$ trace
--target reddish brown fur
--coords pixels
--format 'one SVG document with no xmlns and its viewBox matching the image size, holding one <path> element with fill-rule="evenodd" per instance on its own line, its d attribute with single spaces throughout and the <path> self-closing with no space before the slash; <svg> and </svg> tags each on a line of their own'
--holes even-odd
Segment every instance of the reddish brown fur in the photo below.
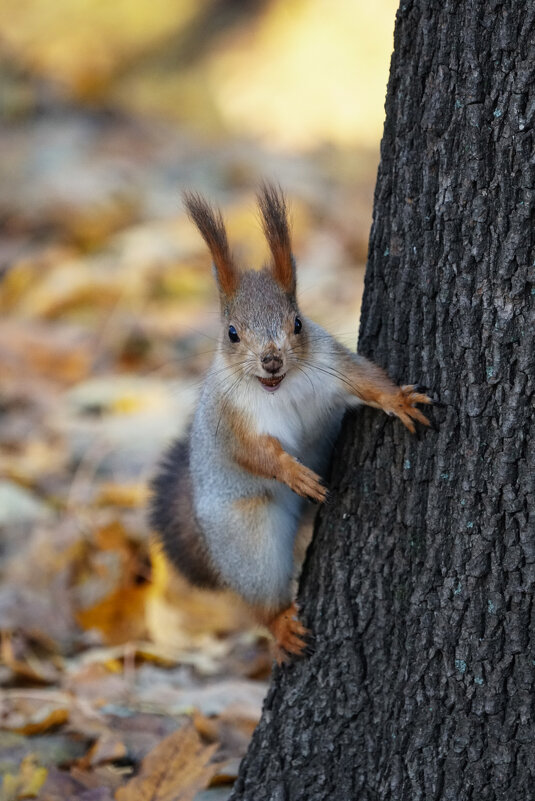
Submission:
<svg viewBox="0 0 535 801">
<path fill-rule="evenodd" d="M 262 219 L 264 233 L 269 245 L 273 259 L 272 267 L 274 278 L 285 291 L 291 295 L 295 294 L 296 286 L 296 278 L 295 265 L 292 254 L 286 202 L 282 191 L 271 184 L 265 182 L 261 187 L 257 197 Z"/>
<path fill-rule="evenodd" d="M 183 196 L 184 202 L 191 220 L 197 227 L 210 250 L 214 264 L 219 287 L 224 296 L 230 298 L 235 292 L 239 282 L 239 272 L 234 263 L 230 251 L 226 232 L 222 216 L 220 211 L 212 208 L 201 196 L 195 193 L 186 192 Z"/>
<path fill-rule="evenodd" d="M 422 412 L 415 407 L 416 403 L 430 404 L 432 402 L 428 396 L 417 391 L 414 385 L 399 386 L 395 385 L 381 368 L 362 357 L 351 355 L 341 349 L 336 355 L 337 368 L 344 376 L 347 384 L 354 394 L 369 406 L 381 409 L 389 415 L 396 415 L 411 432 L 416 432 L 412 420 L 416 420 L 427 426 L 431 424 Z"/>
<path fill-rule="evenodd" d="M 278 664 L 288 661 L 291 655 L 300 655 L 306 647 L 306 638 L 308 631 L 300 622 L 298 616 L 298 607 L 294 601 L 289 607 L 274 614 L 261 609 L 255 610 L 256 616 L 260 623 L 268 628 L 274 639 L 274 655 Z"/>
<path fill-rule="evenodd" d="M 302 496 L 321 502 L 325 501 L 328 492 L 321 482 L 320 477 L 285 451 L 276 437 L 254 432 L 254 427 L 251 420 L 244 417 L 243 413 L 230 408 L 227 414 L 229 426 L 233 434 L 234 458 L 239 465 L 254 475 L 278 480 L 290 487 L 293 491 Z"/>
<path fill-rule="evenodd" d="M 264 506 L 273 499 L 273 495 L 267 491 L 261 495 L 251 496 L 245 496 L 234 501 L 234 506 L 246 515 L 249 511 L 253 512 Z"/>
</svg>

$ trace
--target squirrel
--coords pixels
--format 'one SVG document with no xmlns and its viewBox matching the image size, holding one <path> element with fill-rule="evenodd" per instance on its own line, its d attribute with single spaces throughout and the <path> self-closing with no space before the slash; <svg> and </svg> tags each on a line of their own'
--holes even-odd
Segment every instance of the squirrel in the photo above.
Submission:
<svg viewBox="0 0 535 801">
<path fill-rule="evenodd" d="M 363 403 L 395 416 L 414 434 L 414 420 L 428 426 L 429 421 L 415 405 L 433 402 L 417 385 L 396 386 L 379 366 L 348 349 L 300 312 L 296 296 L 296 266 L 292 251 L 286 199 L 280 188 L 265 182 L 257 195 L 260 214 L 272 261 L 259 271 L 239 269 L 231 253 L 221 212 L 196 193 L 184 193 L 186 210 L 210 250 L 220 300 L 221 330 L 214 361 L 206 376 L 187 440 L 173 443 L 152 483 L 151 521 L 168 560 L 194 585 L 214 589 L 231 589 L 249 605 L 255 616 L 273 634 L 276 660 L 280 663 L 305 651 L 308 632 L 300 621 L 292 590 L 295 539 L 306 501 L 325 502 L 328 490 L 320 477 L 328 465 L 331 449 L 345 410 Z"/>
</svg>

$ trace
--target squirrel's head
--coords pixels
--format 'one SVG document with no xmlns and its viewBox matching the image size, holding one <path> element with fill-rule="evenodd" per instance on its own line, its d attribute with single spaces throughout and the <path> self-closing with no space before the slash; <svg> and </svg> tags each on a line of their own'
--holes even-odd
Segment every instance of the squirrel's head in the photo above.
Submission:
<svg viewBox="0 0 535 801">
<path fill-rule="evenodd" d="M 212 208 L 199 194 L 185 193 L 184 200 L 190 217 L 198 228 L 211 252 L 220 298 L 223 328 L 220 346 L 228 363 L 253 380 L 257 380 L 266 391 L 273 392 L 278 389 L 287 372 L 296 365 L 306 350 L 307 334 L 298 310 L 296 298 L 296 270 L 292 253 L 286 203 L 281 190 L 268 183 L 262 185 L 258 195 L 258 202 L 263 228 L 271 253 L 271 262 L 259 271 L 238 269 L 231 254 L 221 212 Z"/>
</svg>

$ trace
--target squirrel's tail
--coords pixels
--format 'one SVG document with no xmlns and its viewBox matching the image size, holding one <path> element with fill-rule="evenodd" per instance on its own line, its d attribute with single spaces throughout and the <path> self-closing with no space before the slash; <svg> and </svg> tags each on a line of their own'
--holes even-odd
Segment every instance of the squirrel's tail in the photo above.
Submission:
<svg viewBox="0 0 535 801">
<path fill-rule="evenodd" d="M 159 469 L 151 484 L 151 498 L 149 510 L 149 521 L 158 541 L 162 547 L 165 555 L 172 565 L 194 585 L 210 589 L 221 589 L 221 583 L 216 570 L 212 565 L 203 534 L 196 520 L 193 507 L 192 488 L 189 467 L 189 447 L 186 441 L 176 440 L 165 454 Z"/>
</svg>

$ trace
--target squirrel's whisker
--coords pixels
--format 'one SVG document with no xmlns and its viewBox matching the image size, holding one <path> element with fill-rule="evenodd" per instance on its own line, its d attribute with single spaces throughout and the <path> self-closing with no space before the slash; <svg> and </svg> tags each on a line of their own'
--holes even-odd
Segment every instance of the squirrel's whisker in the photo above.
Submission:
<svg viewBox="0 0 535 801">
<path fill-rule="evenodd" d="M 309 361 L 305 359 L 301 359 L 302 362 L 311 368 L 319 371 L 327 375 L 334 377 L 338 379 L 344 383 L 354 392 L 356 392 L 356 387 L 341 373 L 333 368 L 331 368 Z"/>
<path fill-rule="evenodd" d="M 230 400 L 230 393 L 240 384 L 244 377 L 241 374 L 225 392 L 222 397 L 221 409 L 218 421 L 216 428 L 214 437 L 217 438 L 217 436 L 223 415 L 227 407 Z"/>
</svg>

